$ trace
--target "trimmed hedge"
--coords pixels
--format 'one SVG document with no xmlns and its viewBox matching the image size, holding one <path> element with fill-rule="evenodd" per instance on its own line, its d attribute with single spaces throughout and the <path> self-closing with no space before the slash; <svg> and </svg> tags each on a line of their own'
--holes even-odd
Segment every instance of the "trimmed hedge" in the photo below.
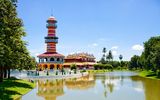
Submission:
<svg viewBox="0 0 160 100">
<path fill-rule="evenodd" d="M 104 69 L 113 70 L 113 66 L 110 64 L 95 64 L 94 67 L 95 70 L 102 69 Z"/>
</svg>

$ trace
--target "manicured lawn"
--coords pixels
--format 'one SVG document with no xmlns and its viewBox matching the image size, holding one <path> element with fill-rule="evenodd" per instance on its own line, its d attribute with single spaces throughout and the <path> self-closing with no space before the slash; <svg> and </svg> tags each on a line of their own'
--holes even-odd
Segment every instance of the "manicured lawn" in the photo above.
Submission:
<svg viewBox="0 0 160 100">
<path fill-rule="evenodd" d="M 142 70 L 139 74 L 139 76 L 153 79 L 160 79 L 160 78 L 158 78 L 156 73 L 152 71 L 148 70 L 150 71 L 145 70 L 143 72 Z"/>
<path fill-rule="evenodd" d="M 110 72 L 110 70 L 87 70 L 88 73 L 99 73 Z"/>
<path fill-rule="evenodd" d="M 100 70 L 96 70 L 92 69 L 94 70 L 85 70 L 89 73 L 102 73 L 106 72 L 119 71 L 130 71 L 126 69 L 119 69 L 107 70 L 105 70 L 101 69 L 103 70 L 98 69 Z"/>
<path fill-rule="evenodd" d="M 19 98 L 23 95 L 30 91 L 31 90 L 35 87 L 35 83 L 32 83 L 28 81 L 24 80 L 15 79 L 11 78 L 13 79 L 3 79 L 5 80 L 1 83 L 0 84 L 0 100 L 13 100 Z"/>
</svg>

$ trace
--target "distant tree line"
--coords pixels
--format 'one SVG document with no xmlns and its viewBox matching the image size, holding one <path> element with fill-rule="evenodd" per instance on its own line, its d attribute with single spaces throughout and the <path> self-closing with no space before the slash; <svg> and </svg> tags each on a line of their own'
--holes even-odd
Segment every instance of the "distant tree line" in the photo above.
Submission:
<svg viewBox="0 0 160 100">
<path fill-rule="evenodd" d="M 119 58 L 120 61 L 114 61 L 113 59 L 114 57 L 111 50 L 108 51 L 108 54 L 106 48 L 104 47 L 102 51 L 103 54 L 101 60 L 97 62 L 99 63 L 95 65 L 94 64 L 94 69 L 97 69 L 95 70 L 100 69 L 127 69 L 128 67 L 128 63 L 130 62 L 126 61 L 123 61 L 123 57 L 120 53 Z"/>
<path fill-rule="evenodd" d="M 113 57 L 112 52 L 110 49 L 107 55 L 106 52 L 107 52 L 106 48 L 103 48 L 102 53 L 103 51 L 103 55 L 100 61 L 98 61 L 98 66 L 97 64 L 95 69 L 101 69 L 105 68 L 105 64 L 109 64 L 113 66 L 112 67 L 114 70 L 115 68 L 119 69 L 126 68 L 124 69 L 135 70 L 151 70 L 155 72 L 160 78 L 160 36 L 154 36 L 156 37 L 151 37 L 148 41 L 144 42 L 144 50 L 140 56 L 138 55 L 133 55 L 135 56 L 131 57 L 131 60 L 129 61 L 123 61 L 123 56 L 121 55 L 119 55 L 119 60 L 121 61 L 113 61 Z M 99 66 L 98 68 L 96 67 Z"/>
<path fill-rule="evenodd" d="M 4 81 L 3 80 L 3 78 L 10 78 L 10 69 L 20 69 L 18 70 L 26 69 L 30 69 L 36 66 L 36 63 L 35 58 L 31 57 L 26 47 L 27 43 L 21 39 L 27 34 L 24 31 L 23 27 L 23 23 L 21 19 L 17 17 L 16 6 L 16 4 L 17 0 L 0 0 L 0 82 Z"/>
</svg>

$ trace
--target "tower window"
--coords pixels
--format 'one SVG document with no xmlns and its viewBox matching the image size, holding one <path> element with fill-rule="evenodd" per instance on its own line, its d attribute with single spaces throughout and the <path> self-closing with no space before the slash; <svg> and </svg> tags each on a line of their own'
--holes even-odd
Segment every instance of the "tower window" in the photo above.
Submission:
<svg viewBox="0 0 160 100">
<path fill-rule="evenodd" d="M 57 61 L 60 61 L 60 58 L 57 58 Z"/>
<path fill-rule="evenodd" d="M 50 61 L 54 61 L 54 58 L 50 58 Z"/>
</svg>

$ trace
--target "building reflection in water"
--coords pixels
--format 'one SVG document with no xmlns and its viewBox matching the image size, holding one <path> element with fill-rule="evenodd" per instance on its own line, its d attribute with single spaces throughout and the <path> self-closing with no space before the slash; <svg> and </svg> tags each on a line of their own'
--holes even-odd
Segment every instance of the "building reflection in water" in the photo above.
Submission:
<svg viewBox="0 0 160 100">
<path fill-rule="evenodd" d="M 72 89 L 85 90 L 91 88 L 95 86 L 95 80 L 93 76 L 94 75 L 90 75 L 86 76 L 79 78 L 67 79 L 65 82 L 65 84 L 68 89 Z"/>
<path fill-rule="evenodd" d="M 64 79 L 50 80 L 38 80 L 38 91 L 37 95 L 42 97 L 46 99 L 44 100 L 57 100 L 55 99 L 59 96 L 61 96 L 65 94 L 64 90 L 64 86 L 65 86 L 69 89 L 73 89 L 84 90 L 91 88 L 95 86 L 95 80 L 93 76 L 94 75 L 89 75 L 87 76 L 86 76 L 79 78 Z"/>
<path fill-rule="evenodd" d="M 64 95 L 64 89 L 63 88 L 64 80 L 45 80 L 47 81 L 43 80 L 39 80 L 38 83 L 38 91 L 37 95 L 40 96 L 44 97 L 45 99 L 46 100 L 56 100 L 57 97 L 60 96 Z"/>
</svg>

